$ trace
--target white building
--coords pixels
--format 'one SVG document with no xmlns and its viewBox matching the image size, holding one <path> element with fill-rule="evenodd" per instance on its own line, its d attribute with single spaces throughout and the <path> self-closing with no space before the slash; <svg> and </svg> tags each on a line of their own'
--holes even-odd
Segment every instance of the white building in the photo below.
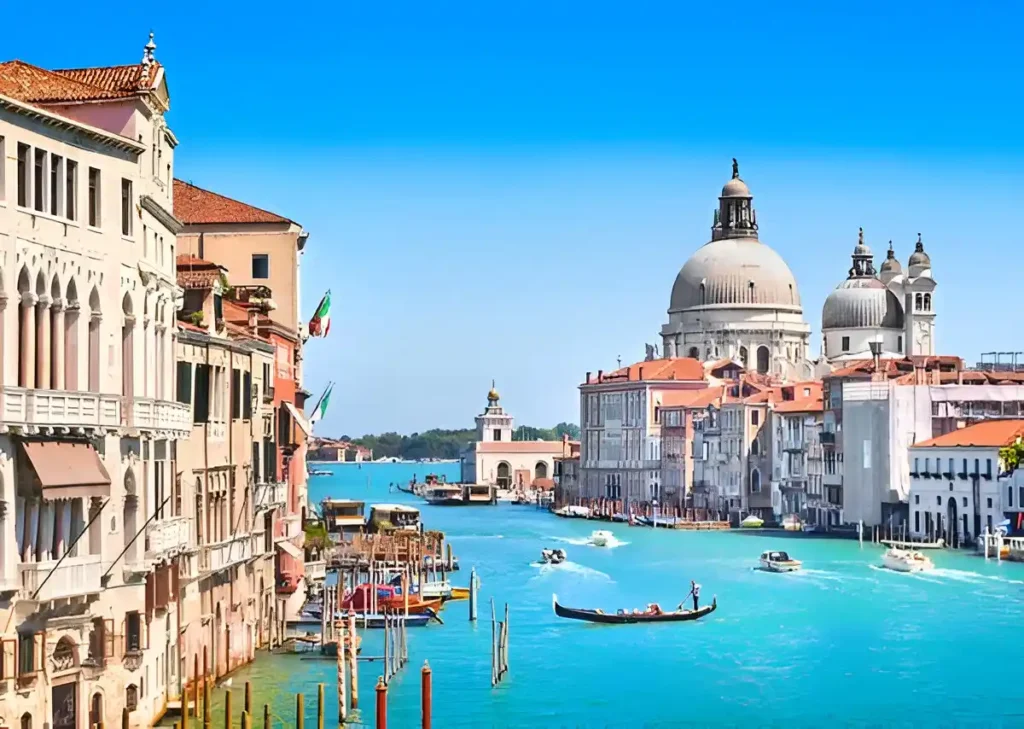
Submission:
<svg viewBox="0 0 1024 729">
<path fill-rule="evenodd" d="M 934 293 L 936 285 L 931 276 L 931 264 L 919 236 L 915 251 L 910 257 L 908 273 L 904 274 L 891 246 L 878 274 L 874 267 L 872 251 L 865 243 L 862 228 L 852 255 L 852 263 L 848 277 L 826 298 L 822 312 L 822 354 L 829 361 L 871 358 L 870 344 L 876 342 L 881 343 L 881 356 L 885 358 L 935 354 L 935 326 Z"/>
<path fill-rule="evenodd" d="M 909 451 L 911 484 L 910 493 L 910 532 L 914 537 L 932 540 L 940 537 L 953 546 L 969 542 L 985 533 L 986 527 L 990 532 L 1003 520 L 1006 510 L 1020 511 L 1023 481 L 1018 470 L 1009 476 L 1001 476 L 999 450 L 1017 441 L 1024 433 L 1024 420 L 994 420 L 980 423 L 915 444 Z"/>
<path fill-rule="evenodd" d="M 48 71 L 16 60 L 0 64 L 0 375 L 3 392 L 0 438 L 0 610 L 3 673 L 0 677 L 0 725 L 73 729 L 120 722 L 122 707 L 129 707 L 131 725 L 148 726 L 181 674 L 176 613 L 168 608 L 176 569 L 171 560 L 189 541 L 176 488 L 176 443 L 191 431 L 189 407 L 174 401 L 175 235 L 181 226 L 172 214 L 171 184 L 176 140 L 163 119 L 170 103 L 163 68 L 155 59 L 152 35 L 138 64 L 112 67 Z"/>
<path fill-rule="evenodd" d="M 828 523 L 827 511 L 823 503 L 822 478 L 822 453 L 820 441 L 823 408 L 820 388 L 816 388 L 812 395 L 776 403 L 771 413 L 772 423 L 772 491 L 780 493 L 778 518 L 795 514 L 809 523 L 824 525 Z"/>
<path fill-rule="evenodd" d="M 558 441 L 513 441 L 513 418 L 500 404 L 499 392 L 492 386 L 487 397 L 488 404 L 483 413 L 476 417 L 477 440 L 461 453 L 461 479 L 463 483 L 497 486 L 501 489 L 551 488 L 554 484 L 555 459 L 569 456 L 569 442 L 565 439 Z"/>
<path fill-rule="evenodd" d="M 757 219 L 750 190 L 740 177 L 737 162 L 733 160 L 733 176 L 723 187 L 711 232 L 711 240 L 696 251 L 679 271 L 673 286 L 668 311 L 669 320 L 661 329 L 664 357 L 690 357 L 704 361 L 728 357 L 760 372 L 779 374 L 797 379 L 808 379 L 812 374 L 809 349 L 810 327 L 804 319 L 797 283 L 787 264 L 777 252 L 759 240 Z"/>
</svg>

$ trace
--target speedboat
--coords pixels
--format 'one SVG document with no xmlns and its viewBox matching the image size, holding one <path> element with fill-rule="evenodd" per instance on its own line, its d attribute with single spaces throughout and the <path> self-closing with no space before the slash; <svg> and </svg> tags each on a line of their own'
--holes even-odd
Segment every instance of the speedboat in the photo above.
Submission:
<svg viewBox="0 0 1024 729">
<path fill-rule="evenodd" d="M 594 530 L 589 538 L 590 545 L 601 547 L 608 546 L 608 543 L 613 539 L 613 535 L 610 531 L 600 530 Z"/>
<path fill-rule="evenodd" d="M 740 526 L 744 528 L 759 528 L 763 526 L 764 522 L 762 519 L 754 515 L 749 515 L 740 522 Z"/>
<path fill-rule="evenodd" d="M 541 562 L 544 564 L 550 564 L 555 565 L 560 564 L 566 560 L 567 554 L 565 550 L 561 549 L 543 549 L 541 555 Z"/>
<path fill-rule="evenodd" d="M 762 570 L 779 573 L 791 572 L 799 570 L 802 564 L 799 560 L 795 560 L 790 557 L 787 552 L 781 551 L 765 551 L 760 558 L 760 566 Z"/>
<path fill-rule="evenodd" d="M 915 573 L 934 569 L 934 565 L 930 559 L 920 552 L 890 548 L 883 556 L 883 566 L 891 570 L 908 573 Z"/>
</svg>

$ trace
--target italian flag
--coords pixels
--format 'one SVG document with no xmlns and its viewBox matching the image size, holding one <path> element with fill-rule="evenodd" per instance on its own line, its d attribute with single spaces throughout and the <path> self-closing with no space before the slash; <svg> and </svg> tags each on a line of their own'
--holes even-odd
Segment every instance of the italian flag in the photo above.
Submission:
<svg viewBox="0 0 1024 729">
<path fill-rule="evenodd" d="M 311 336 L 317 336 L 326 337 L 330 328 L 330 317 L 331 293 L 329 289 L 322 299 L 309 325 L 309 332 Z"/>
<path fill-rule="evenodd" d="M 331 383 L 318 403 L 310 419 L 310 423 L 311 425 L 322 419 L 326 413 L 333 388 L 333 383 Z"/>
</svg>

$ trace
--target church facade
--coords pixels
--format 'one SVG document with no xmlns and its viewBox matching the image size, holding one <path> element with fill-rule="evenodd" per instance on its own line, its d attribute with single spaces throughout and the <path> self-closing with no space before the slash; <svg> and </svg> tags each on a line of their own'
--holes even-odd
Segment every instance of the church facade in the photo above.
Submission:
<svg viewBox="0 0 1024 729">
<path fill-rule="evenodd" d="M 805 379 L 813 375 L 809 351 L 810 327 L 804 318 L 797 283 L 790 269 L 779 254 L 759 239 L 757 217 L 751 192 L 739 175 L 738 165 L 734 159 L 732 177 L 723 187 L 714 217 L 710 240 L 695 252 L 679 271 L 672 289 L 667 322 L 661 329 L 664 357 L 690 357 L 703 361 L 729 358 L 757 371 L 795 379 Z"/>
</svg>

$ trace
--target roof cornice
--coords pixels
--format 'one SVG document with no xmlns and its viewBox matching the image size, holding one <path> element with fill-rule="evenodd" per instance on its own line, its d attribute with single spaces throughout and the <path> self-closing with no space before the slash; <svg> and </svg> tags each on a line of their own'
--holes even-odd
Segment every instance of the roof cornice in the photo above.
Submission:
<svg viewBox="0 0 1024 729">
<path fill-rule="evenodd" d="M 16 114 L 39 121 L 46 125 L 79 133 L 104 145 L 138 155 L 145 151 L 145 146 L 135 141 L 45 110 L 37 106 L 22 102 L 0 94 L 0 109 L 7 109 Z"/>
<path fill-rule="evenodd" d="M 184 224 L 176 218 L 156 200 L 147 194 L 141 196 L 141 206 L 150 213 L 174 235 L 178 235 L 184 229 Z"/>
</svg>

